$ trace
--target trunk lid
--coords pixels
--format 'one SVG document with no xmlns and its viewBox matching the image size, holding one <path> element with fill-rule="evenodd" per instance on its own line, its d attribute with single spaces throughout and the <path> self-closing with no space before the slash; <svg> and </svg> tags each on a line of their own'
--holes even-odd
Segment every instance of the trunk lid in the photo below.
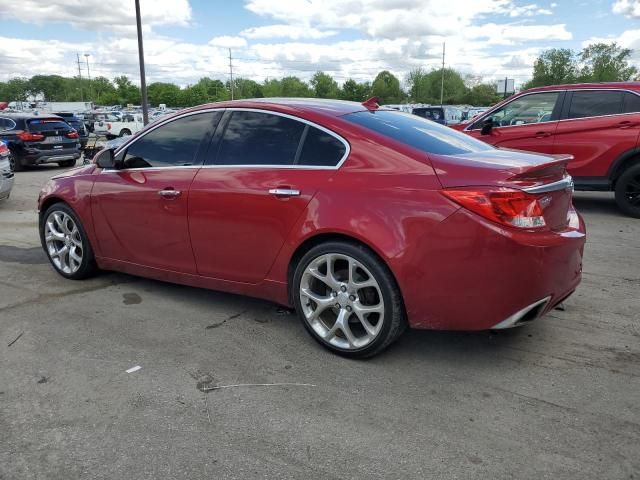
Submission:
<svg viewBox="0 0 640 480">
<path fill-rule="evenodd" d="M 440 181 L 445 189 L 476 187 L 493 187 L 497 189 L 514 189 L 523 191 L 536 197 L 543 212 L 543 216 L 547 227 L 555 231 L 567 227 L 569 212 L 572 207 L 573 182 L 566 171 L 567 164 L 573 157 L 569 155 L 543 155 L 507 149 L 496 149 L 466 154 L 448 156 L 442 155 L 430 155 L 430 159 Z"/>
<path fill-rule="evenodd" d="M 50 150 L 54 152 L 57 150 L 73 148 L 78 142 L 78 138 L 70 138 L 66 136 L 74 129 L 62 119 L 56 118 L 39 118 L 27 121 L 27 131 L 34 134 L 42 135 L 44 138 L 30 142 L 30 145 L 42 150 Z"/>
</svg>

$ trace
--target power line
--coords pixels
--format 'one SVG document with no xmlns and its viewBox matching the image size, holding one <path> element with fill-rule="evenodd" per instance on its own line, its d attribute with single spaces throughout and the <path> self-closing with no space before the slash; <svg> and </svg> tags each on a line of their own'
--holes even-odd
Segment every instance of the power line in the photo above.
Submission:
<svg viewBox="0 0 640 480">
<path fill-rule="evenodd" d="M 78 72 L 79 78 L 80 84 L 79 82 L 80 88 L 80 93 L 81 101 L 84 101 L 83 96 L 82 81 L 80 61 L 79 53 L 77 51 L 77 58 Z"/>
<path fill-rule="evenodd" d="M 229 68 L 230 82 L 231 100 L 234 100 L 234 91 L 233 78 L 233 74 L 232 57 L 231 50 L 229 47 Z"/>
</svg>

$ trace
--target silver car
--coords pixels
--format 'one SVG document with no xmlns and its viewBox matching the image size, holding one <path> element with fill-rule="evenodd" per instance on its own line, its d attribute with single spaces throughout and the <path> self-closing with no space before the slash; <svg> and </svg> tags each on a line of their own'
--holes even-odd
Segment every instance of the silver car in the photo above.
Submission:
<svg viewBox="0 0 640 480">
<path fill-rule="evenodd" d="M 14 174 L 11 167 L 10 158 L 10 151 L 4 143 L 0 142 L 0 200 L 8 199 L 14 182 Z"/>
</svg>

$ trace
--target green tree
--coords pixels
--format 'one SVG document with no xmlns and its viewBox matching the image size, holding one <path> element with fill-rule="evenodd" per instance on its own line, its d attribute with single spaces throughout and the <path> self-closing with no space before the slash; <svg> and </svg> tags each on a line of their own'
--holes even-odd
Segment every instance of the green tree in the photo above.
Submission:
<svg viewBox="0 0 640 480">
<path fill-rule="evenodd" d="M 204 92 L 207 99 L 200 103 L 215 102 L 230 99 L 230 93 L 227 86 L 221 81 L 217 79 L 212 79 L 208 77 L 203 77 L 193 86 L 198 88 L 195 92 Z M 198 97 L 200 93 L 195 93 Z"/>
<path fill-rule="evenodd" d="M 280 80 L 274 79 L 266 79 L 262 85 L 262 89 L 264 97 L 282 97 L 282 85 Z"/>
<path fill-rule="evenodd" d="M 174 107 L 179 106 L 180 94 L 180 88 L 176 85 L 171 83 L 155 82 L 148 86 L 148 100 L 151 105 L 157 105 L 164 104 L 170 107 Z"/>
<path fill-rule="evenodd" d="M 29 94 L 35 97 L 39 95 L 42 95 L 46 101 L 62 101 L 66 100 L 66 89 L 68 81 L 64 77 L 57 75 L 35 75 L 29 81 Z"/>
<path fill-rule="evenodd" d="M 478 84 L 469 89 L 466 94 L 464 99 L 461 103 L 477 106 L 489 106 L 501 100 L 501 97 L 497 94 L 495 86 L 491 84 Z"/>
<path fill-rule="evenodd" d="M 235 78 L 233 82 L 234 88 L 234 99 L 257 98 L 261 98 L 264 96 L 262 86 L 258 83 L 252 80 L 243 78 Z M 229 85 L 227 85 L 227 89 L 231 89 Z"/>
<path fill-rule="evenodd" d="M 362 102 L 368 99 L 371 95 L 371 85 L 369 82 L 359 83 L 353 79 L 349 79 L 344 82 L 340 94 L 340 98 L 344 100 L 349 100 L 353 101 Z"/>
<path fill-rule="evenodd" d="M 636 77 L 638 73 L 637 68 L 629 64 L 629 60 L 632 53 L 631 49 L 622 48 L 615 43 L 610 44 L 602 43 L 598 43 L 590 45 L 583 49 L 579 56 L 582 66 L 580 78 L 582 81 L 599 82 L 604 82 L 627 81 Z"/>
<path fill-rule="evenodd" d="M 127 76 L 123 75 L 114 78 L 114 83 L 116 86 L 116 91 L 118 98 L 118 103 L 123 105 L 130 104 L 134 104 L 139 105 L 141 102 L 141 98 L 140 89 L 131 82 Z"/>
<path fill-rule="evenodd" d="M 280 83 L 281 83 L 281 95 L 284 97 L 312 97 L 314 92 L 310 89 L 309 85 L 297 77 L 293 76 L 289 76 L 283 78 Z"/>
<path fill-rule="evenodd" d="M 388 70 L 379 72 L 372 84 L 372 95 L 378 97 L 381 104 L 398 103 L 402 102 L 403 95 L 398 78 L 393 75 Z"/>
<path fill-rule="evenodd" d="M 412 101 L 422 103 L 439 104 L 441 97 L 441 90 L 443 93 L 443 104 L 451 104 L 464 103 L 469 90 L 466 86 L 460 73 L 450 68 L 444 68 L 444 88 L 442 88 L 443 70 L 440 69 L 427 72 L 419 68 L 410 72 L 407 79 L 407 83 L 409 87 L 409 94 Z"/>
<path fill-rule="evenodd" d="M 209 102 L 209 97 L 207 92 L 205 88 L 202 84 L 194 84 L 196 85 L 191 85 L 184 88 L 180 91 L 179 100 L 179 104 L 184 107 L 193 106 L 204 104 Z"/>
<path fill-rule="evenodd" d="M 12 78 L 8 82 L 0 84 L 0 101 L 5 101 L 9 102 L 14 101 L 26 101 L 29 94 L 29 80 L 22 78 Z"/>
<path fill-rule="evenodd" d="M 574 83 L 578 80 L 578 66 L 575 52 L 569 49 L 551 49 L 545 51 L 535 60 L 533 70 L 533 76 L 531 80 L 523 85 L 523 88 L 528 88 L 551 85 Z"/>
<path fill-rule="evenodd" d="M 310 82 L 311 87 L 313 90 L 315 97 L 322 98 L 339 98 L 340 94 L 340 90 L 336 81 L 329 75 L 321 71 L 315 73 Z"/>
</svg>

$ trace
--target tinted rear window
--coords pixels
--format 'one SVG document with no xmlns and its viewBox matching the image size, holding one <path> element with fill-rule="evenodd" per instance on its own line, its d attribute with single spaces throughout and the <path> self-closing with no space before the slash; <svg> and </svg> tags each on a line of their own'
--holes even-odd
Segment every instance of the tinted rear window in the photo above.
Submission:
<svg viewBox="0 0 640 480">
<path fill-rule="evenodd" d="M 390 111 L 379 110 L 375 111 L 358 112 L 346 115 L 342 118 L 417 149 L 429 153 L 445 155 L 451 155 L 462 154 L 492 150 L 494 147 L 473 138 L 467 135 L 412 114 Z"/>
<path fill-rule="evenodd" d="M 298 163 L 302 165 L 317 166 L 336 166 L 342 158 L 346 152 L 346 148 L 344 144 L 335 137 L 317 128 L 309 126 L 307 133 Z"/>
<path fill-rule="evenodd" d="M 620 114 L 622 110 L 622 92 L 612 91 L 587 91 L 583 92 L 573 92 L 568 118 L 579 118 Z"/>
<path fill-rule="evenodd" d="M 216 163 L 223 165 L 293 165 L 305 124 L 289 118 L 260 112 L 234 111 L 224 133 L 217 156 Z"/>
<path fill-rule="evenodd" d="M 638 95 L 626 92 L 624 95 L 624 113 L 635 113 L 640 112 L 640 96 Z"/>
<path fill-rule="evenodd" d="M 32 132 L 41 132 L 46 131 L 57 130 L 66 131 L 72 129 L 65 121 L 57 119 L 33 119 L 27 121 L 28 126 L 28 130 Z"/>
</svg>

